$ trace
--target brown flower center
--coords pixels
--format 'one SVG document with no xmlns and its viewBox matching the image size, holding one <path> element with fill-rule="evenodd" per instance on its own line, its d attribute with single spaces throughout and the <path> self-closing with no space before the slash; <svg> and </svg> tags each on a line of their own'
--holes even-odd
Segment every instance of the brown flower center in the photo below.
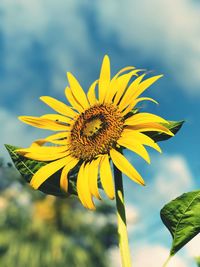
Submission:
<svg viewBox="0 0 200 267">
<path fill-rule="evenodd" d="M 74 125 L 71 131 L 69 150 L 71 155 L 77 158 L 85 161 L 89 161 L 93 159 L 100 154 L 104 154 L 108 153 L 110 149 L 116 145 L 116 143 L 120 136 L 123 129 L 124 120 L 117 108 L 110 104 L 100 104 L 92 107 L 87 110 L 79 116 Z"/>
</svg>

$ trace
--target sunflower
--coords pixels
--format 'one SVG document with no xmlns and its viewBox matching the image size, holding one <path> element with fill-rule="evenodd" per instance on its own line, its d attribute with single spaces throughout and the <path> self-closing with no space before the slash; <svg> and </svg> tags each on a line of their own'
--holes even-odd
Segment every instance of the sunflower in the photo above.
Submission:
<svg viewBox="0 0 200 267">
<path fill-rule="evenodd" d="M 148 113 L 134 113 L 133 111 L 137 103 L 146 100 L 156 102 L 155 100 L 145 97 L 139 97 L 145 90 L 163 75 L 159 75 L 144 79 L 146 73 L 138 74 L 143 71 L 131 66 L 121 69 L 111 80 L 110 73 L 110 61 L 107 55 L 103 58 L 99 79 L 93 82 L 89 88 L 87 96 L 78 81 L 71 73 L 67 73 L 69 85 L 65 90 L 65 94 L 70 106 L 51 97 L 47 96 L 39 97 L 42 101 L 58 113 L 56 114 L 47 114 L 40 117 L 26 116 L 20 116 L 19 119 L 23 122 L 35 127 L 54 131 L 57 132 L 43 139 L 37 140 L 29 147 L 24 149 L 18 149 L 17 152 L 28 158 L 49 163 L 42 167 L 33 175 L 30 183 L 33 188 L 37 189 L 52 175 L 57 171 L 62 169 L 60 179 L 60 187 L 67 192 L 68 188 L 68 174 L 75 166 L 79 166 L 77 178 L 77 191 L 79 199 L 86 208 L 91 209 L 95 209 L 93 198 L 101 199 L 98 187 L 98 177 L 100 176 L 101 185 L 107 196 L 112 200 L 115 196 L 114 184 L 110 162 L 112 161 L 117 168 L 135 182 L 144 186 L 144 180 L 122 153 L 122 148 L 126 148 L 136 153 L 150 164 L 150 158 L 145 146 L 149 146 L 160 152 L 161 152 L 160 146 L 144 133 L 149 131 L 153 131 L 165 133 L 169 135 L 173 135 L 173 133 L 163 126 L 167 121 L 159 116 Z"/>
</svg>

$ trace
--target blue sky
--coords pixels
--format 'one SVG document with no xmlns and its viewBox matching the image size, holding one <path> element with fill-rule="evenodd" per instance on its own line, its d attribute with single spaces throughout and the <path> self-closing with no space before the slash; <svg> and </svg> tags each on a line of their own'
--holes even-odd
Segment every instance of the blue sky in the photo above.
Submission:
<svg viewBox="0 0 200 267">
<path fill-rule="evenodd" d="M 40 95 L 50 95 L 64 101 L 63 91 L 67 83 L 65 72 L 70 71 L 76 75 L 85 89 L 98 75 L 101 62 L 104 54 L 108 54 L 111 59 L 112 73 L 127 65 L 132 65 L 154 71 L 155 74 L 163 73 L 164 77 L 148 91 L 148 95 L 156 99 L 161 104 L 157 107 L 152 104 L 144 105 L 145 109 L 171 120 L 187 120 L 181 132 L 174 138 L 161 144 L 164 154 L 157 155 L 151 151 L 152 159 L 152 165 L 148 166 L 142 160 L 135 157 L 130 153 L 126 154 L 146 178 L 147 185 L 145 189 L 132 184 L 125 176 L 125 186 L 128 202 L 134 206 L 140 219 L 131 232 L 131 243 L 136 242 L 138 246 L 146 248 L 148 254 L 150 245 L 154 244 L 157 251 L 169 248 L 170 236 L 161 224 L 159 217 L 159 211 L 163 204 L 182 193 L 190 190 L 199 188 L 200 167 L 199 158 L 200 144 L 199 140 L 200 132 L 199 120 L 200 110 L 199 106 L 200 96 L 200 15 L 200 5 L 198 1 L 175 0 L 124 0 L 103 0 L 99 1 L 79 0 L 41 0 L 2 0 L 0 4 L 0 88 L 1 92 L 0 105 L 0 121 L 1 125 L 0 142 L 2 155 L 8 158 L 2 144 L 7 143 L 23 146 L 28 146 L 34 139 L 46 135 L 43 131 L 33 129 L 20 123 L 17 119 L 17 115 L 41 115 L 49 110 L 39 100 Z M 190 255 L 189 248 L 185 253 L 188 263 Z M 178 261 L 175 267 L 188 266 Z M 139 267 L 142 265 L 141 259 L 137 259 Z"/>
</svg>

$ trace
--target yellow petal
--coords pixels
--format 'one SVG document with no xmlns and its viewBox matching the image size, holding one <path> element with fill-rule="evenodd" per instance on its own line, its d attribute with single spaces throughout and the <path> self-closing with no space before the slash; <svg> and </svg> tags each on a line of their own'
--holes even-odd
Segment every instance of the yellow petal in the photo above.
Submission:
<svg viewBox="0 0 200 267">
<path fill-rule="evenodd" d="M 142 74 L 144 75 L 141 75 L 131 83 L 122 99 L 119 105 L 119 109 L 122 110 L 128 105 L 129 105 L 132 100 L 132 99 L 136 99 L 134 98 L 133 97 L 138 88 L 141 81 L 146 74 Z"/>
<path fill-rule="evenodd" d="M 42 161 L 51 161 L 56 160 L 60 158 L 66 157 L 69 153 L 68 151 L 66 152 L 59 153 L 49 154 L 41 154 L 30 152 L 24 154 L 25 157 L 28 158 L 35 160 Z"/>
<path fill-rule="evenodd" d="M 89 209 L 94 210 L 95 208 L 95 206 L 93 202 L 91 193 L 90 192 L 88 178 L 88 174 L 87 167 L 88 169 L 87 163 L 84 167 L 84 163 L 83 163 L 80 168 L 78 173 L 77 182 L 77 190 L 79 198 L 83 205 L 85 207 Z"/>
<path fill-rule="evenodd" d="M 140 124 L 132 126 L 128 126 L 129 129 L 138 130 L 141 132 L 153 131 L 166 133 L 167 134 L 171 136 L 174 136 L 174 134 L 168 129 L 162 125 L 161 125 L 157 123 L 143 123 L 145 124 Z"/>
<path fill-rule="evenodd" d="M 121 114 L 123 115 L 121 116 L 125 116 L 128 113 L 133 110 L 133 109 L 139 102 L 144 101 L 150 101 L 156 104 L 157 104 L 159 103 L 155 100 L 151 98 L 145 97 L 140 97 L 142 98 L 134 99 L 128 104 L 127 103 L 123 105 L 122 106 L 120 102 L 120 108 L 118 109 L 123 110 L 124 110 Z"/>
<path fill-rule="evenodd" d="M 66 163 L 66 157 L 61 159 L 54 161 L 40 168 L 33 176 L 30 182 L 30 184 L 34 189 L 38 189 L 48 178 L 62 168 Z"/>
<path fill-rule="evenodd" d="M 140 175 L 136 170 L 123 155 L 114 149 L 113 149 L 111 150 L 110 151 L 110 155 L 113 162 L 116 167 L 122 172 L 134 181 L 139 184 L 143 185 L 145 184 L 143 179 Z"/>
<path fill-rule="evenodd" d="M 67 159 L 68 159 L 68 162 L 67 162 L 65 167 L 63 168 L 60 179 L 60 185 L 61 189 L 65 191 L 66 193 L 68 190 L 68 179 L 67 177 L 69 172 L 75 167 L 78 162 L 78 160 L 69 156 Z"/>
<path fill-rule="evenodd" d="M 93 82 L 89 89 L 87 94 L 88 100 L 91 106 L 95 105 L 98 101 L 97 102 L 95 91 L 95 89 L 98 83 L 98 80 L 94 81 L 96 82 Z"/>
<path fill-rule="evenodd" d="M 132 97 L 135 98 L 136 98 L 140 95 L 149 87 L 160 78 L 164 76 L 162 75 L 156 75 L 158 76 L 154 76 L 145 80 L 142 82 L 140 84 Z"/>
<path fill-rule="evenodd" d="M 114 76 L 110 82 L 108 92 L 106 93 L 105 102 L 110 103 L 111 103 L 114 96 L 117 91 L 116 84 L 116 82 L 120 74 L 122 74 L 124 72 L 129 71 L 134 69 L 136 67 L 131 66 L 127 66 L 129 67 L 126 67 L 122 69 Z"/>
<path fill-rule="evenodd" d="M 77 190 L 78 196 L 80 200 L 84 207 L 88 208 L 88 207 L 85 202 L 84 189 L 84 181 L 85 183 L 84 174 L 84 162 L 80 167 L 77 177 Z"/>
<path fill-rule="evenodd" d="M 85 93 L 78 81 L 70 72 L 67 72 L 67 75 L 70 87 L 75 98 L 80 102 L 81 106 L 85 109 L 89 108 L 89 104 Z"/>
<path fill-rule="evenodd" d="M 111 81 L 105 97 L 105 101 L 103 102 L 108 103 L 112 103 L 113 98 L 115 95 L 117 91 L 117 79 L 114 80 L 113 78 Z"/>
<path fill-rule="evenodd" d="M 101 69 L 100 73 L 99 82 L 99 101 L 102 103 L 105 99 L 106 94 L 109 87 L 110 81 L 110 61 L 108 56 L 106 55 L 105 55 L 103 60 Z"/>
<path fill-rule="evenodd" d="M 35 141 L 31 144 L 31 147 L 36 147 L 41 146 L 47 142 L 45 139 L 39 139 Z"/>
<path fill-rule="evenodd" d="M 35 141 L 31 144 L 30 148 L 36 148 L 40 147 L 49 141 L 46 140 L 44 139 L 39 139 Z M 24 156 L 27 152 L 26 153 L 26 149 L 16 149 L 15 152 L 17 152 L 19 154 Z"/>
<path fill-rule="evenodd" d="M 57 133 L 53 135 L 51 135 L 45 138 L 45 141 L 48 142 L 53 143 L 51 144 L 65 145 L 69 144 L 70 140 L 69 141 L 70 132 L 60 132 L 62 133 Z"/>
<path fill-rule="evenodd" d="M 124 95 L 123 102 L 130 101 L 133 97 L 134 93 L 136 92 L 138 88 L 140 83 L 146 74 L 143 74 L 141 75 L 134 80 L 130 85 L 127 90 L 127 94 Z"/>
<path fill-rule="evenodd" d="M 58 122 L 62 122 L 68 124 L 70 124 L 74 122 L 71 118 L 67 117 L 57 114 L 46 114 L 40 117 L 41 118 L 52 120 Z"/>
<path fill-rule="evenodd" d="M 154 114 L 146 113 L 137 113 L 139 114 L 135 114 L 130 117 L 129 118 L 125 120 L 124 124 L 127 125 L 134 125 L 146 123 L 155 123 L 153 122 L 160 123 L 166 123 L 166 124 L 170 123 L 161 117 Z"/>
<path fill-rule="evenodd" d="M 171 136 L 175 136 L 174 135 L 169 129 L 162 125 L 157 123 L 143 123 L 145 124 L 140 124 L 133 126 L 129 126 L 132 127 L 136 130 L 138 130 L 138 129 L 142 132 L 152 131 L 161 132 L 165 133 Z"/>
<path fill-rule="evenodd" d="M 106 155 L 102 157 L 100 165 L 100 177 L 102 186 L 105 192 L 110 199 L 114 199 L 115 196 L 114 185 L 112 174 L 110 166 L 109 159 L 108 155 Z"/>
<path fill-rule="evenodd" d="M 137 74 L 140 70 L 141 69 L 136 69 L 132 71 L 127 74 L 125 74 L 121 76 L 117 79 L 117 83 L 116 84 L 117 90 L 116 95 L 114 99 L 114 104 L 117 105 L 122 96 L 125 91 L 125 90 L 127 87 L 130 80 L 134 75 L 138 75 Z M 126 89 L 128 90 L 130 90 L 130 88 Z M 123 99 L 125 96 L 122 98 Z M 129 101 L 129 96 L 128 99 Z"/>
<path fill-rule="evenodd" d="M 47 154 L 47 153 L 50 154 L 59 153 L 67 151 L 68 147 L 69 146 L 31 146 L 28 148 L 24 148 L 15 150 L 18 152 L 27 153 Z"/>
<path fill-rule="evenodd" d="M 119 70 L 116 74 L 112 79 L 117 79 L 122 73 L 135 69 L 135 67 L 133 66 L 128 66 L 124 68 L 123 67 L 120 71 Z"/>
<path fill-rule="evenodd" d="M 84 108 L 80 103 L 74 96 L 71 89 L 68 87 L 66 87 L 65 92 L 66 98 L 67 98 L 69 102 L 73 107 L 74 108 L 80 113 L 84 112 Z"/>
<path fill-rule="evenodd" d="M 144 145 L 146 145 L 153 148 L 159 152 L 161 153 L 161 150 L 157 143 L 152 139 L 146 135 L 137 131 L 135 131 L 131 129 L 127 129 L 125 128 L 122 133 L 121 136 L 121 137 L 130 138 L 134 143 L 134 140 L 138 140 L 136 141 L 139 142 Z"/>
<path fill-rule="evenodd" d="M 46 140 L 50 141 L 57 140 L 65 138 L 66 138 L 71 134 L 68 132 L 60 132 L 62 133 L 57 133 L 49 136 L 45 138 Z"/>
<path fill-rule="evenodd" d="M 124 137 L 120 137 L 122 138 L 119 138 L 117 142 L 119 145 L 123 146 L 132 151 L 136 153 L 149 163 L 150 163 L 150 158 L 148 153 L 142 144 L 131 138 L 126 137 L 126 138 Z"/>
<path fill-rule="evenodd" d="M 67 175 L 69 171 L 69 169 L 67 165 L 63 168 L 60 179 L 60 186 L 63 191 L 66 192 L 68 191 L 68 179 Z"/>
<path fill-rule="evenodd" d="M 55 141 L 51 140 L 53 141 L 48 141 L 49 143 L 57 145 L 65 145 L 69 144 L 70 140 L 69 142 L 69 139 L 64 139 L 62 140 L 53 140 Z"/>
<path fill-rule="evenodd" d="M 99 193 L 98 186 L 98 171 L 100 160 L 100 158 L 96 159 L 98 160 L 94 160 L 90 163 L 88 163 L 88 179 L 90 191 L 92 195 L 99 199 L 101 199 L 101 197 Z"/>
<path fill-rule="evenodd" d="M 57 112 L 68 117 L 74 118 L 77 114 L 74 110 L 62 102 L 52 97 L 47 96 L 43 96 L 39 98 L 41 99 L 39 100 L 41 100 L 46 104 L 56 111 Z"/>
<path fill-rule="evenodd" d="M 40 118 L 32 116 L 19 116 L 18 119 L 25 123 L 35 127 L 48 130 L 57 131 L 65 131 L 70 130 L 70 127 L 66 125 L 63 125 L 59 123 L 55 122 L 54 121 L 42 118 Z"/>
<path fill-rule="evenodd" d="M 157 101 L 152 98 L 146 97 L 143 97 L 136 99 L 136 104 L 142 101 L 150 101 L 156 104 L 159 104 Z"/>
</svg>

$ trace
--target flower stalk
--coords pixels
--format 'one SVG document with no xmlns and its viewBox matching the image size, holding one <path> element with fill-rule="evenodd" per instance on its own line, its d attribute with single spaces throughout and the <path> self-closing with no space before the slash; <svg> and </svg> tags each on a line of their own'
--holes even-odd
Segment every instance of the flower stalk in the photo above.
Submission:
<svg viewBox="0 0 200 267">
<path fill-rule="evenodd" d="M 131 259 L 129 246 L 127 229 L 126 218 L 125 208 L 124 197 L 122 174 L 114 165 L 114 172 L 115 188 L 116 202 L 117 214 L 118 226 L 118 230 L 119 246 L 121 255 L 122 267 L 131 267 Z"/>
<path fill-rule="evenodd" d="M 163 266 L 163 267 L 167 267 L 170 260 L 172 256 L 170 254 L 164 263 Z"/>
</svg>

